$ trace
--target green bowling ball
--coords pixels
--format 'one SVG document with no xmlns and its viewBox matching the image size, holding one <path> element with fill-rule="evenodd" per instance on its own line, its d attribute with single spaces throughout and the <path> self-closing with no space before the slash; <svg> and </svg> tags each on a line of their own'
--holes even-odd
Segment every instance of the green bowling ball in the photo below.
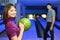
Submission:
<svg viewBox="0 0 60 40">
<path fill-rule="evenodd" d="M 18 21 L 24 24 L 24 31 L 26 31 L 30 29 L 31 25 L 31 23 L 29 19 L 27 18 L 22 18 Z"/>
</svg>

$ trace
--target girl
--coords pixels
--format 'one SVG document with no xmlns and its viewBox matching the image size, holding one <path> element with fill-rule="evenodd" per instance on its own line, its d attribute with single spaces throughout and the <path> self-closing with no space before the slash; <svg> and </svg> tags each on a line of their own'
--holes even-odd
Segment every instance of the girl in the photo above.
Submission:
<svg viewBox="0 0 60 40">
<path fill-rule="evenodd" d="M 18 26 L 14 23 L 14 19 L 16 17 L 16 14 L 17 12 L 16 12 L 16 7 L 13 4 L 7 4 L 4 9 L 3 19 L 4 19 L 5 25 L 7 26 L 5 28 L 6 28 L 6 31 L 9 38 L 9 40 L 22 40 L 23 32 L 24 32 L 24 25 L 22 23 L 18 23 Z M 19 27 L 18 26 L 19 26 Z"/>
</svg>

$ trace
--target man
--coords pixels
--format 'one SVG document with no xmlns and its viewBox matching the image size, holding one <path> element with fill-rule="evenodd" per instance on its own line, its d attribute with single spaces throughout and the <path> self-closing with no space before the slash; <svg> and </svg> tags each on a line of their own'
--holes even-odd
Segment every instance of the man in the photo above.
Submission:
<svg viewBox="0 0 60 40">
<path fill-rule="evenodd" d="M 47 5 L 48 12 L 47 15 L 47 20 L 46 18 L 47 24 L 46 29 L 44 33 L 44 40 L 47 40 L 47 34 L 49 30 L 51 35 L 51 40 L 54 40 L 54 33 L 53 28 L 55 27 L 53 27 L 55 20 L 55 10 L 53 9 L 51 4 L 49 2 Z"/>
</svg>

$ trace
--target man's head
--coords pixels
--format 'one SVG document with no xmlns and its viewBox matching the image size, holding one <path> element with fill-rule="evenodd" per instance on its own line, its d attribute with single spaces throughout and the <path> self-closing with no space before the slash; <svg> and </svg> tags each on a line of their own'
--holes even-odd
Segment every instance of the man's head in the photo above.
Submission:
<svg viewBox="0 0 60 40">
<path fill-rule="evenodd" d="M 52 9 L 52 5 L 49 3 L 46 5 L 48 10 L 51 9 Z"/>
</svg>

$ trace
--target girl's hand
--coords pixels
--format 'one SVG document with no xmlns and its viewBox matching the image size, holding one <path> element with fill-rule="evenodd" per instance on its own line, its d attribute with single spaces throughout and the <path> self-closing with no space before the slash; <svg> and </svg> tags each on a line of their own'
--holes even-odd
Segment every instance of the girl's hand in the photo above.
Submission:
<svg viewBox="0 0 60 40">
<path fill-rule="evenodd" d="M 24 24 L 20 22 L 19 24 L 19 28 L 22 30 L 24 30 Z"/>
</svg>

